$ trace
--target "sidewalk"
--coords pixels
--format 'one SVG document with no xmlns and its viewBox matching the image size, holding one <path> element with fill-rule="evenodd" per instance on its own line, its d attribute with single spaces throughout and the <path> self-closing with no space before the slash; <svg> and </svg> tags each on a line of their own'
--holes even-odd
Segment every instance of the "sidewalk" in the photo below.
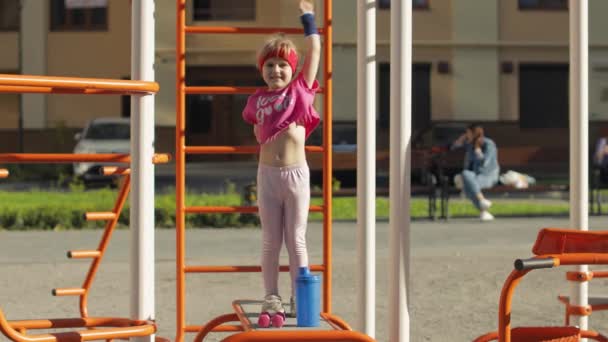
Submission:
<svg viewBox="0 0 608 342">
<path fill-rule="evenodd" d="M 410 307 L 411 341 L 451 342 L 466 341 L 496 328 L 499 291 L 516 258 L 528 257 L 538 230 L 542 227 L 568 227 L 568 218 L 527 218 L 523 219 L 499 219 L 485 224 L 474 219 L 456 219 L 445 222 L 416 221 L 411 223 Z M 97 245 L 101 231 L 25 232 L 2 232 L 0 236 L 0 262 L 3 272 L 0 282 L 0 306 L 9 319 L 61 317 L 78 315 L 76 298 L 51 298 L 50 289 L 58 287 L 78 287 L 82 282 L 88 267 L 86 262 L 66 259 L 65 250 L 91 248 Z M 216 315 L 230 312 L 230 302 L 237 298 L 259 298 L 262 293 L 260 274 L 187 275 L 187 323 L 192 325 L 204 323 Z M 189 265 L 257 264 L 259 259 L 260 230 L 256 229 L 189 229 L 186 234 L 186 258 Z M 563 308 L 555 296 L 569 292 L 570 285 L 565 281 L 566 268 L 555 270 L 536 271 L 525 278 L 515 294 L 513 325 L 555 325 L 563 323 Z M 115 233 L 92 289 L 89 305 L 89 314 L 97 316 L 115 315 L 124 316 L 129 314 L 129 231 L 121 230 Z M 356 222 L 334 223 L 333 236 L 333 311 L 356 329 L 357 309 L 357 283 Z M 156 307 L 159 336 L 175 338 L 175 230 L 156 229 Z M 387 342 L 387 322 L 389 260 L 388 239 L 390 226 L 385 222 L 377 224 L 376 294 L 377 340 Z M 312 222 L 309 226 L 308 240 L 311 263 L 321 261 L 321 225 Z M 607 311 L 594 312 L 590 319 L 590 327 L 608 333 Z M 590 229 L 608 227 L 608 217 L 591 217 Z M 281 274 L 281 294 L 288 295 L 287 274 Z M 601 291 L 605 283 L 598 281 L 592 283 L 590 292 Z"/>
</svg>

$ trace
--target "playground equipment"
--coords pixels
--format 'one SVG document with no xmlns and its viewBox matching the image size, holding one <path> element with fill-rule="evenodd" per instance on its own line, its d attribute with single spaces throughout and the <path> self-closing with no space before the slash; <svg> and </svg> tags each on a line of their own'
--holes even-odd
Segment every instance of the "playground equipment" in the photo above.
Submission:
<svg viewBox="0 0 608 342">
<path fill-rule="evenodd" d="M 249 320 L 248 307 L 257 314 L 260 308 L 251 301 L 235 301 L 233 305 L 235 313 L 220 316 L 202 326 L 187 326 L 185 315 L 185 273 L 252 272 L 261 272 L 261 266 L 203 266 L 185 265 L 185 215 L 196 213 L 224 213 L 229 212 L 248 213 L 257 212 L 257 207 L 185 207 L 185 162 L 187 154 L 248 154 L 257 153 L 257 146 L 185 146 L 185 95 L 190 94 L 246 94 L 254 92 L 256 88 L 246 87 L 199 86 L 186 86 L 186 72 L 185 44 L 186 34 L 266 34 L 278 32 L 289 34 L 301 34 L 304 30 L 295 28 L 277 28 L 186 26 L 186 0 L 177 0 L 177 57 L 176 146 L 176 180 L 177 300 L 177 325 L 176 342 L 182 342 L 186 332 L 199 332 L 194 341 L 201 341 L 209 332 L 237 332 L 224 341 L 278 341 L 327 340 L 372 341 L 368 336 L 351 331 L 349 326 L 331 314 L 331 281 L 332 277 L 331 260 L 331 189 L 332 101 L 332 6 L 329 0 L 324 1 L 324 10 L 323 27 L 319 31 L 324 37 L 324 62 L 323 79 L 325 84 L 319 92 L 325 95 L 324 107 L 323 146 L 306 146 L 307 153 L 323 153 L 323 206 L 310 206 L 310 211 L 323 213 L 323 262 L 319 265 L 311 265 L 310 270 L 323 273 L 323 313 L 321 317 L 326 323 L 326 328 L 317 330 L 299 330 L 261 331 Z M 281 266 L 280 270 L 284 272 L 288 270 L 288 266 Z M 229 322 L 239 322 L 232 325 L 222 325 Z"/>
<path fill-rule="evenodd" d="M 52 293 L 59 296 L 79 295 L 81 317 L 75 318 L 22 320 L 23 321 L 7 321 L 0 309 L 0 330 L 5 336 L 14 341 L 70 341 L 77 339 L 84 341 L 149 336 L 157 330 L 153 321 L 106 317 L 88 317 L 87 306 L 88 292 L 117 221 L 130 187 L 130 177 L 126 168 L 112 168 L 108 173 L 126 175 L 115 205 L 111 212 L 86 214 L 87 219 L 108 221 L 99 247 L 95 250 L 68 252 L 68 256 L 74 258 L 94 258 L 82 288 L 56 289 Z M 86 94 L 138 94 L 143 95 L 152 94 L 158 91 L 158 84 L 151 82 L 97 79 L 16 75 L 0 75 L 0 93 L 63 93 Z M 130 163 L 129 155 L 118 154 L 0 154 L 0 162 L 9 163 L 62 163 L 85 162 Z M 31 329 L 56 329 L 59 328 L 69 328 L 73 331 L 33 335 L 26 332 Z M 155 155 L 152 162 L 167 162 L 170 158 L 166 155 Z M 4 178 L 8 176 L 8 171 L 2 168 L 0 176 Z"/>
<path fill-rule="evenodd" d="M 608 264 L 608 232 L 595 232 L 550 228 L 540 230 L 532 250 L 536 256 L 529 259 L 519 259 L 515 261 L 515 268 L 507 278 L 502 288 L 499 305 L 498 320 L 498 330 L 481 336 L 473 341 L 478 342 L 484 342 L 497 340 L 501 342 L 522 341 L 579 341 L 583 338 L 606 342 L 608 338 L 596 332 L 571 326 L 555 327 L 525 327 L 511 328 L 511 304 L 515 288 L 528 272 L 539 269 L 573 265 L 602 264 Z M 589 311 L 590 307 L 584 310 Z M 582 315 L 586 313 L 578 312 Z"/>
</svg>

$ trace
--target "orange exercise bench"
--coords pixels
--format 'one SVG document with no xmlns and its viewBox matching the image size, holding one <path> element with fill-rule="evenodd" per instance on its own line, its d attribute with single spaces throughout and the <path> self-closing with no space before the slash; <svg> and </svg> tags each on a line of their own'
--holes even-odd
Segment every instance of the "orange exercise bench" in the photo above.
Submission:
<svg viewBox="0 0 608 342">
<path fill-rule="evenodd" d="M 499 305 L 499 315 L 498 331 L 488 333 L 475 339 L 474 342 L 498 341 L 503 342 L 528 341 L 559 341 L 563 342 L 578 341 L 585 338 L 597 341 L 608 342 L 608 338 L 594 331 L 588 330 L 582 330 L 576 327 L 568 326 L 544 327 L 527 327 L 511 328 L 511 305 L 515 288 L 526 274 L 533 270 L 563 266 L 582 265 L 608 265 L 608 234 L 604 232 L 583 231 L 567 229 L 545 228 L 540 231 L 532 250 L 536 256 L 528 259 L 519 259 L 515 261 L 515 268 L 507 278 L 502 288 Z"/>
</svg>

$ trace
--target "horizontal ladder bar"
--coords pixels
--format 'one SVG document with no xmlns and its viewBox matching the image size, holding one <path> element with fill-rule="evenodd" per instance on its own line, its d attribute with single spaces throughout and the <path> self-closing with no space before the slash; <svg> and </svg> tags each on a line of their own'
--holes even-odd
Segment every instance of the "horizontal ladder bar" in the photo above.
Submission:
<svg viewBox="0 0 608 342">
<path fill-rule="evenodd" d="M 86 293 L 86 290 L 82 288 L 58 288 L 52 290 L 52 295 L 55 296 L 77 296 L 82 295 Z"/>
<path fill-rule="evenodd" d="M 109 166 L 105 166 L 101 168 L 100 174 L 103 175 L 107 176 L 116 175 L 129 175 L 130 173 L 130 168 L 121 167 Z"/>
<path fill-rule="evenodd" d="M 259 146 L 254 146 L 185 146 L 183 151 L 187 154 L 255 154 L 259 152 Z M 310 152 L 319 153 L 323 152 L 323 146 L 306 146 L 304 151 Z"/>
<path fill-rule="evenodd" d="M 9 170 L 5 169 L 0 169 L 0 178 L 8 178 L 9 174 Z"/>
<path fill-rule="evenodd" d="M 116 218 L 117 214 L 113 212 L 88 212 L 84 214 L 85 220 L 90 221 L 108 220 L 112 220 Z"/>
<path fill-rule="evenodd" d="M 240 325 L 222 325 L 216 327 L 211 331 L 216 332 L 239 332 L 244 331 L 244 328 Z M 205 326 L 186 326 L 185 331 L 188 333 L 197 333 L 202 330 Z"/>
<path fill-rule="evenodd" d="M 184 212 L 191 214 L 200 213 L 198 214 L 211 213 L 254 213 L 258 212 L 258 207 L 254 206 L 193 206 L 184 208 Z M 323 206 L 311 205 L 309 211 L 312 212 L 323 212 Z"/>
<path fill-rule="evenodd" d="M 95 258 L 98 258 L 101 254 L 101 252 L 97 250 L 75 250 L 71 251 L 67 251 L 67 257 L 73 259 Z"/>
<path fill-rule="evenodd" d="M 185 266 L 183 270 L 187 273 L 230 273 L 247 272 L 245 273 L 261 272 L 261 266 L 257 265 L 243 265 L 239 266 Z M 310 271 L 322 272 L 326 270 L 324 265 L 310 265 Z M 289 265 L 283 265 L 279 267 L 280 272 L 285 272 L 289 271 Z"/>
<path fill-rule="evenodd" d="M 217 26 L 185 26 L 185 33 L 194 34 L 268 34 L 279 33 L 279 32 L 287 34 L 304 34 L 304 30 L 301 28 L 279 27 L 239 27 Z M 324 28 L 318 28 L 319 34 L 324 34 Z"/>
<path fill-rule="evenodd" d="M 256 90 L 264 88 L 256 87 L 245 87 L 223 86 L 185 86 L 185 94 L 253 94 Z M 315 93 L 324 93 L 324 88 L 319 88 Z"/>
</svg>

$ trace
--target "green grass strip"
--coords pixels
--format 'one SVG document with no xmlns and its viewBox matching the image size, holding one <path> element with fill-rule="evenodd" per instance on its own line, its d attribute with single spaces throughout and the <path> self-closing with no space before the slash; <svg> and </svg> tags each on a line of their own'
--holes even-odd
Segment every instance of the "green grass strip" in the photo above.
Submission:
<svg viewBox="0 0 608 342">
<path fill-rule="evenodd" d="M 88 211 L 110 211 L 113 207 L 117 194 L 116 190 L 79 191 L 69 192 L 33 190 L 29 192 L 0 192 L 0 227 L 11 230 L 28 229 L 86 229 L 104 227 L 104 222 L 97 221 L 89 222 L 84 220 L 83 214 Z M 559 200 L 510 199 L 508 200 L 495 200 L 491 212 L 496 216 L 542 216 L 567 215 L 569 208 L 567 201 Z M 256 215 L 246 214 L 212 214 L 186 215 L 186 227 L 232 227 L 257 226 L 259 221 Z M 186 206 L 230 206 L 243 205 L 241 197 L 238 193 L 216 194 L 187 193 L 186 198 Z M 169 194 L 157 194 L 154 214 L 157 227 L 170 228 L 175 227 L 175 193 Z M 333 220 L 356 220 L 357 202 L 355 197 L 335 197 L 332 203 Z M 478 212 L 469 201 L 461 199 L 452 199 L 449 207 L 450 217 L 476 217 Z M 410 203 L 410 214 L 413 219 L 428 218 L 428 201 L 424 198 L 413 198 Z M 378 219 L 389 219 L 389 203 L 388 198 L 381 197 L 376 199 L 376 215 Z M 129 225 L 128 201 L 119 219 L 120 225 L 125 226 Z M 322 213 L 310 213 L 310 219 L 314 221 L 322 220 Z M 312 204 L 322 205 L 322 198 L 312 198 Z"/>
</svg>

